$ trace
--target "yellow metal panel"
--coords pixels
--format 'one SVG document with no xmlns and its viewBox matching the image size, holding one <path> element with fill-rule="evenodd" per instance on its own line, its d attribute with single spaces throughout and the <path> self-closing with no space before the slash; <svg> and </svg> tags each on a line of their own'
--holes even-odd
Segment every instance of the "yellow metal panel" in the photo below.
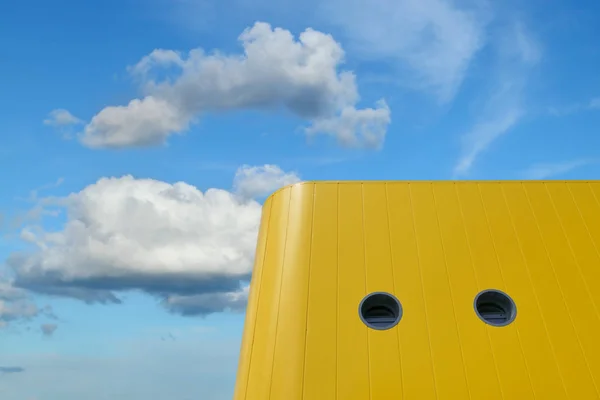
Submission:
<svg viewBox="0 0 600 400">
<path fill-rule="evenodd" d="M 283 273 L 281 288 L 281 293 L 286 295 L 280 295 L 277 326 L 277 335 L 275 339 L 275 355 L 273 367 L 272 385 L 270 394 L 271 398 L 285 398 L 291 400 L 298 400 L 302 398 L 302 394 L 304 367 L 304 349 L 306 337 L 307 298 L 309 289 L 310 257 L 314 191 L 314 184 L 292 186 L 284 262 L 282 267 Z"/>
<path fill-rule="evenodd" d="M 388 189 L 388 208 L 390 224 L 390 243 L 395 272 L 394 281 L 396 293 L 403 306 L 404 314 L 398 328 L 400 340 L 403 391 L 405 399 L 424 400 L 436 399 L 436 389 L 431 356 L 430 335 L 427 318 L 414 225 L 409 186 L 405 184 L 389 184 Z"/>
<path fill-rule="evenodd" d="M 528 270 L 531 274 L 534 290 L 538 297 L 542 316 L 545 322 L 567 393 L 573 399 L 588 399 L 597 398 L 596 392 L 593 381 L 572 322 L 571 316 L 565 302 L 564 294 L 556 274 L 555 267 L 549 258 L 540 234 L 539 222 L 534 213 L 526 190 L 523 183 L 510 183 L 505 185 L 504 190 L 507 202 L 511 213 L 514 217 L 513 221 Z M 534 183 L 526 186 L 536 185 Z"/>
<path fill-rule="evenodd" d="M 363 214 L 365 255 L 364 266 L 366 274 L 366 293 L 381 292 L 396 294 L 391 255 L 386 186 L 382 185 L 367 185 L 362 185 L 363 205 Z M 398 329 L 380 331 L 368 329 L 368 341 L 370 368 L 370 394 L 372 399 L 385 398 L 391 393 L 402 394 L 402 384 L 401 361 L 399 346 Z M 356 309 L 355 305 L 349 304 L 349 307 Z"/>
<path fill-rule="evenodd" d="M 487 209 L 491 207 L 483 202 L 479 187 L 484 185 L 472 185 L 458 184 L 457 189 L 459 202 L 462 204 L 465 226 L 469 243 L 469 250 L 471 255 L 479 290 L 493 288 L 502 290 L 512 296 L 512 293 L 506 285 L 502 271 L 499 265 L 494 243 L 491 238 L 487 214 Z M 501 392 L 504 397 L 510 399 L 532 398 L 533 394 L 531 381 L 527 368 L 517 330 L 515 325 L 510 325 L 502 329 L 486 326 L 486 328 L 493 354 L 496 369 L 501 386 Z"/>
<path fill-rule="evenodd" d="M 370 399 L 370 367 L 367 328 L 357 316 L 359 303 L 366 294 L 366 275 L 365 264 L 362 189 L 361 185 L 339 184 L 338 188 L 338 258 L 339 267 L 338 278 L 338 304 L 342 305 L 338 309 L 339 325 L 342 329 L 338 332 L 337 399 L 358 400 Z"/>
<path fill-rule="evenodd" d="M 586 283 L 597 314 L 600 307 L 600 291 L 589 285 L 594 282 L 600 282 L 600 254 L 598 250 L 598 244 L 593 240 L 600 237 L 600 209 L 592 191 L 588 185 L 570 185 L 565 183 L 560 185 L 547 185 L 554 201 L 571 248 Z"/>
<path fill-rule="evenodd" d="M 291 194 L 291 188 L 288 187 L 280 192 L 272 200 L 264 262 L 258 299 L 258 307 L 254 329 L 254 341 L 251 358 L 249 364 L 249 378 L 246 395 L 246 399 L 250 400 L 257 399 L 269 399 L 271 387 L 273 368 L 273 364 L 279 307 L 283 260 L 287 233 Z"/>
<path fill-rule="evenodd" d="M 454 310 L 460 337 L 470 395 L 471 399 L 501 399 L 503 395 L 507 398 L 524 398 L 516 396 L 509 396 L 501 392 L 498 367 L 498 352 L 492 344 L 490 329 L 478 319 L 473 311 L 473 294 L 489 287 L 477 273 L 478 265 L 487 268 L 494 267 L 494 262 L 490 266 L 486 258 L 473 244 L 474 238 L 469 235 L 473 219 L 469 218 L 465 220 L 458 194 L 460 191 L 462 203 L 469 208 L 477 205 L 477 200 L 464 195 L 461 190 L 467 187 L 450 183 L 437 185 L 433 188 L 442 241 L 452 294 L 455 304 Z M 514 353 L 509 347 L 501 350 L 507 352 L 507 356 Z M 468 218 L 472 215 L 467 213 Z"/>
<path fill-rule="evenodd" d="M 435 208 L 435 201 L 433 195 L 433 185 L 429 183 L 417 183 L 409 185 L 411 194 L 419 256 L 419 260 L 427 314 L 438 398 L 443 399 L 470 399 L 466 378 L 463 355 L 454 312 L 455 302 L 449 284 L 448 276 Z"/>
<path fill-rule="evenodd" d="M 550 260 L 550 264 L 557 278 L 572 325 L 589 374 L 590 374 L 598 395 L 598 383 L 594 377 L 600 377 L 600 347 L 597 342 L 600 337 L 600 322 L 597 311 L 592 299 L 590 289 L 582 275 L 580 266 L 573 254 L 569 238 L 565 234 L 561 219 L 556 209 L 557 201 L 552 199 L 547 184 L 541 183 L 527 186 L 526 191 L 537 221 L 546 253 Z M 551 185 L 558 201 L 562 197 L 560 188 L 555 185 Z M 568 206 L 560 209 L 564 211 L 569 211 Z"/>
<path fill-rule="evenodd" d="M 272 198 L 268 198 L 263 207 L 256 251 L 255 260 L 246 312 L 245 328 L 243 336 L 237 374 L 237 378 L 234 395 L 234 399 L 245 399 L 251 359 L 254 346 L 254 340 L 256 325 L 256 317 L 258 308 L 259 296 L 261 292 L 261 281 L 265 255 L 266 243 L 270 225 L 269 222 L 271 212 Z"/>
<path fill-rule="evenodd" d="M 316 185 L 310 264 L 310 281 L 308 297 L 308 313 L 304 378 L 304 399 L 335 399 L 337 390 L 336 382 L 337 364 L 337 334 L 338 330 L 337 315 L 338 304 L 337 299 L 338 248 L 337 243 L 337 206 L 338 202 L 337 193 L 337 184 Z"/>
<path fill-rule="evenodd" d="M 252 282 L 234 400 L 425 399 L 597 399 L 600 376 L 600 269 L 600 182 L 318 182 L 296 185 L 276 192 L 265 204 Z M 377 291 L 388 291 L 401 301 L 404 314 L 398 326 L 380 332 L 366 327 L 359 318 L 358 305 L 365 295 Z M 516 320 L 506 327 L 488 326 L 476 316 L 473 301 L 482 289 L 500 289 L 512 296 L 518 309 Z"/>
<path fill-rule="evenodd" d="M 558 363 L 544 319 L 541 313 L 539 299 L 534 287 L 532 275 L 526 262 L 517 236 L 514 224 L 514 216 L 509 210 L 505 197 L 503 185 L 494 183 L 480 186 L 481 198 L 486 206 L 487 219 L 493 240 L 498 262 L 501 265 L 507 293 L 511 295 L 517 306 L 517 317 L 514 324 L 517 331 L 536 398 L 541 399 L 562 399 L 566 398 L 563 380 L 558 368 Z"/>
</svg>

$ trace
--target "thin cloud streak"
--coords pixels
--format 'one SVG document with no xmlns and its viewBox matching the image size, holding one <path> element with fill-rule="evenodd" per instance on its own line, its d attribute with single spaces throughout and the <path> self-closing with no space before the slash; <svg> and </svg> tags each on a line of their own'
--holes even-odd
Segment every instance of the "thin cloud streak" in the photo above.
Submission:
<svg viewBox="0 0 600 400">
<path fill-rule="evenodd" d="M 527 108 L 525 101 L 528 81 L 533 70 L 538 64 L 541 58 L 541 48 L 521 23 L 514 23 L 508 32 L 503 32 L 502 38 L 497 42 L 498 61 L 496 77 L 493 81 L 498 82 L 492 89 L 491 94 L 481 113 L 482 117 L 477 121 L 471 129 L 461 136 L 462 154 L 456 164 L 453 172 L 455 177 L 460 177 L 469 173 L 478 157 L 484 152 L 499 138 L 515 127 L 527 114 Z"/>
<path fill-rule="evenodd" d="M 589 159 L 579 159 L 570 161 L 554 163 L 540 163 L 532 166 L 522 173 L 522 174 L 525 179 L 538 180 L 542 180 L 561 175 L 563 175 L 576 169 L 584 167 L 598 162 L 597 160 Z"/>
</svg>

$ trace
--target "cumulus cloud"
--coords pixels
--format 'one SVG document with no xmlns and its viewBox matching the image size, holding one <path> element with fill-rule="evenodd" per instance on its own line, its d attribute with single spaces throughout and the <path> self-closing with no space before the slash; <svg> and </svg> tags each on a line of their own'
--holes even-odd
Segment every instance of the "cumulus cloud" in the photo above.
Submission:
<svg viewBox="0 0 600 400">
<path fill-rule="evenodd" d="M 487 100 L 479 111 L 480 116 L 472 128 L 461 136 L 462 146 L 462 153 L 454 169 L 455 176 L 463 175 L 469 172 L 477 158 L 490 147 L 492 143 L 515 127 L 527 113 L 525 101 L 527 83 L 531 74 L 541 57 L 541 47 L 521 23 L 514 23 L 509 30 L 503 31 L 502 37 L 498 42 L 496 47 L 498 62 L 493 85 Z"/>
<path fill-rule="evenodd" d="M 172 184 L 150 179 L 137 179 L 131 176 L 104 178 L 78 192 L 62 198 L 45 199 L 44 204 L 66 209 L 67 220 L 62 230 L 50 231 L 32 227 L 23 230 L 21 237 L 36 246 L 30 253 L 16 253 L 9 256 L 7 263 L 16 275 L 15 283 L 17 287 L 55 296 L 66 296 L 89 302 L 120 303 L 119 291 L 140 290 L 163 299 L 161 303 L 171 311 L 187 315 L 204 314 L 226 310 L 238 311 L 244 308 L 247 295 L 247 286 L 252 268 L 262 205 L 248 196 L 259 195 L 280 185 L 297 181 L 297 175 L 286 173 L 273 164 L 260 167 L 241 167 L 236 178 L 236 188 L 244 195 L 219 189 L 209 189 L 204 192 L 193 186 L 182 182 Z"/>
<path fill-rule="evenodd" d="M 187 127 L 193 116 L 188 114 L 175 105 L 166 100 L 150 95 L 142 99 L 131 100 L 127 106 L 110 106 L 105 108 L 92 118 L 91 122 L 86 126 L 81 140 L 86 146 L 94 148 L 118 148 L 134 146 L 150 146 L 163 143 L 168 136 L 175 133 L 179 133 Z"/>
<path fill-rule="evenodd" d="M 267 16 L 283 23 L 295 24 L 299 21 L 311 21 L 321 26 L 334 29 L 337 37 L 342 40 L 345 49 L 355 58 L 368 62 L 375 61 L 391 72 L 392 78 L 379 76 L 375 78 L 402 83 L 409 87 L 429 93 L 443 103 L 451 100 L 459 89 L 480 49 L 485 47 L 489 33 L 489 26 L 496 16 L 495 9 L 504 4 L 480 0 L 309 0 L 301 2 L 290 0 L 232 0 L 225 2 L 209 2 L 202 0 L 189 0 L 181 1 L 157 0 L 165 7 L 159 7 L 161 15 L 179 28 L 186 27 L 197 33 L 199 29 L 205 32 L 217 29 L 224 15 L 230 16 L 232 8 L 247 19 Z"/>
<path fill-rule="evenodd" d="M 390 119 L 390 110 L 382 99 L 372 108 L 356 109 L 359 97 L 353 72 L 338 70 L 344 59 L 344 50 L 331 36 L 308 28 L 296 39 L 290 31 L 258 22 L 238 37 L 244 49 L 242 54 L 207 53 L 199 47 L 185 54 L 167 49 L 157 49 L 128 69 L 143 87 L 144 97 L 131 100 L 128 105 L 106 107 L 93 117 L 80 136 L 83 145 L 95 148 L 115 148 L 158 145 L 165 142 L 170 135 L 183 132 L 204 113 L 240 110 L 284 110 L 311 123 L 307 130 L 312 134 L 326 134 L 335 137 L 342 145 L 358 147 L 376 147 L 382 145 Z M 159 81 L 156 77 L 159 73 L 168 77 Z"/>
<path fill-rule="evenodd" d="M 39 250 L 32 254 L 12 255 L 7 262 L 17 274 L 16 285 L 47 294 L 70 296 L 90 302 L 120 302 L 114 291 L 139 289 L 155 295 L 166 296 L 170 294 L 191 295 L 206 293 L 228 293 L 240 290 L 240 282 L 250 276 L 261 206 L 255 201 L 241 201 L 230 192 L 212 188 L 203 193 L 193 186 L 183 183 L 172 184 L 148 179 L 136 179 L 130 176 L 119 178 L 104 178 L 80 191 L 57 201 L 67 209 L 69 219 L 62 232 L 34 232 L 27 229 L 24 237 L 37 246 Z"/>
<path fill-rule="evenodd" d="M 319 3 L 324 19 L 342 28 L 353 49 L 363 56 L 371 59 L 397 62 L 402 68 L 402 72 L 408 72 L 406 83 L 434 94 L 442 102 L 450 101 L 457 92 L 474 57 L 484 44 L 486 24 L 490 20 L 484 7 L 465 6 L 470 3 L 449 0 L 382 0 L 375 2 L 367 0 L 327 0 Z"/>
<path fill-rule="evenodd" d="M 58 327 L 58 325 L 50 323 L 45 323 L 47 324 L 42 324 L 40 327 L 40 329 L 43 335 L 47 337 L 51 337 L 54 333 Z"/>
<path fill-rule="evenodd" d="M 267 165 L 261 166 L 250 166 L 246 165 L 242 166 L 236 171 L 233 183 L 233 188 L 236 193 L 246 198 L 257 198 L 266 196 L 278 189 L 287 185 L 299 182 L 301 178 L 294 172 L 287 173 L 276 165 Z"/>
<path fill-rule="evenodd" d="M 391 121 L 390 112 L 388 105 L 384 100 L 379 100 L 377 104 L 376 108 L 357 109 L 353 107 L 346 107 L 341 111 L 339 115 L 331 118 L 325 118 L 315 121 L 312 126 L 307 129 L 307 134 L 328 134 L 336 137 L 339 142 L 348 147 L 361 147 L 377 149 L 381 147 L 384 141 L 387 127 Z"/>
<path fill-rule="evenodd" d="M 82 123 L 83 121 L 71 114 L 68 110 L 62 109 L 55 109 L 49 113 L 47 118 L 43 121 L 45 125 L 48 125 L 58 127 L 62 127 L 72 125 L 76 125 Z"/>
</svg>

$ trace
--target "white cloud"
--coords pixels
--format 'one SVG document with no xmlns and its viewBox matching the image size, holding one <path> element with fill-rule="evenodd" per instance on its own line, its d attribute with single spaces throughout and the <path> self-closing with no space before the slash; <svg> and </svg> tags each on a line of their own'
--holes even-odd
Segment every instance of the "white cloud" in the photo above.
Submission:
<svg viewBox="0 0 600 400">
<path fill-rule="evenodd" d="M 187 128 L 192 116 L 187 114 L 168 101 L 150 95 L 142 99 L 131 100 L 127 106 L 110 106 L 105 108 L 92 118 L 91 122 L 85 127 L 81 140 L 83 144 L 89 147 L 119 148 L 131 146 L 150 146 L 164 142 L 167 136 L 181 131 Z"/>
<path fill-rule="evenodd" d="M 40 325 L 40 329 L 43 335 L 47 337 L 51 337 L 54 333 L 58 327 L 58 325 L 53 323 L 46 323 Z"/>
<path fill-rule="evenodd" d="M 501 104 L 486 118 L 477 123 L 471 130 L 462 136 L 462 141 L 463 153 L 456 165 L 454 171 L 455 176 L 462 175 L 470 171 L 477 157 L 489 147 L 494 141 L 514 127 L 519 121 L 524 113 L 516 97 L 518 94 L 510 91 L 501 96 Z"/>
<path fill-rule="evenodd" d="M 47 125 L 58 127 L 62 127 L 72 125 L 76 125 L 84 122 L 78 118 L 74 116 L 68 111 L 64 109 L 55 109 L 48 114 L 48 118 L 42 122 Z"/>
<path fill-rule="evenodd" d="M 128 69 L 141 83 L 146 97 L 132 100 L 127 106 L 110 106 L 100 111 L 85 128 L 80 138 L 84 145 L 97 148 L 111 148 L 154 145 L 165 142 L 170 135 L 181 132 L 205 113 L 249 109 L 255 110 L 284 109 L 314 124 L 309 129 L 311 133 L 326 133 L 338 138 L 341 143 L 362 146 L 382 145 L 391 114 L 385 102 L 378 102 L 375 109 L 355 109 L 359 99 L 354 73 L 337 70 L 344 60 L 344 50 L 331 36 L 311 29 L 302 32 L 297 41 L 289 31 L 279 28 L 273 29 L 269 24 L 257 22 L 254 26 L 244 31 L 239 38 L 244 49 L 242 54 L 227 55 L 219 53 L 207 54 L 200 48 L 192 50 L 185 56 L 177 51 L 158 49 Z M 153 74 L 161 69 L 170 77 L 160 81 L 152 79 Z"/>
<path fill-rule="evenodd" d="M 183 315 L 188 315 L 207 314 L 219 310 L 229 310 L 238 312 L 245 311 L 246 304 L 249 292 L 249 286 L 247 285 L 238 290 L 230 292 L 212 293 L 206 293 L 191 295 L 170 295 L 165 299 L 164 304 L 170 310 Z"/>
<path fill-rule="evenodd" d="M 565 162 L 551 163 L 545 163 L 535 164 L 522 173 L 525 179 L 541 180 L 568 173 L 573 170 L 579 168 L 595 163 L 595 160 L 585 159 L 578 160 L 574 160 Z"/>
<path fill-rule="evenodd" d="M 536 41 L 527 30 L 523 23 L 519 22 L 515 22 L 512 28 L 512 33 L 505 37 L 502 46 L 504 55 L 514 62 L 518 63 L 520 65 L 530 66 L 535 65 L 541 60 L 542 54 L 541 44 Z"/>
<path fill-rule="evenodd" d="M 129 72 L 140 77 L 146 77 L 156 66 L 166 66 L 175 65 L 181 67 L 185 65 L 181 53 L 173 50 L 157 49 L 148 55 L 143 57 L 136 65 L 128 67 Z"/>
<path fill-rule="evenodd" d="M 384 100 L 380 100 L 377 104 L 377 108 L 357 109 L 353 107 L 347 107 L 342 110 L 339 116 L 319 120 L 315 121 L 311 127 L 307 129 L 307 133 L 312 134 L 324 133 L 337 137 L 339 143 L 345 146 L 350 147 L 380 148 L 384 141 L 387 127 L 391 121 L 389 108 Z"/>
<path fill-rule="evenodd" d="M 15 285 L 44 294 L 73 297 L 89 302 L 119 302 L 118 291 L 141 290 L 164 299 L 162 304 L 172 311 L 184 314 L 202 314 L 230 309 L 242 310 L 247 296 L 247 284 L 253 265 L 261 208 L 259 202 L 222 189 L 209 189 L 203 192 L 191 185 L 181 182 L 172 184 L 150 179 L 137 179 L 129 175 L 119 178 L 103 178 L 80 191 L 66 197 L 45 199 L 42 204 L 64 207 L 68 218 L 63 228 L 52 232 L 36 227 L 23 229 L 21 237 L 35 246 L 36 250 L 31 253 L 10 255 L 7 263 L 16 275 Z M 265 191 L 297 180 L 297 175 L 286 173 L 273 164 L 260 167 L 242 166 L 236 176 L 236 188 L 247 196 L 259 195 Z"/>
<path fill-rule="evenodd" d="M 27 321 L 41 315 L 51 318 L 56 318 L 50 306 L 38 307 L 30 297 L 29 293 L 21 288 L 16 287 L 13 280 L 6 279 L 0 276 L 0 329 L 8 327 L 11 322 L 16 321 Z"/>
<path fill-rule="evenodd" d="M 23 301 L 7 302 L 0 300 L 0 317 L 2 320 L 9 321 L 14 319 L 27 318 L 35 317 L 38 313 L 38 308 L 32 303 L 27 301 Z"/>
<path fill-rule="evenodd" d="M 319 4 L 323 13 L 323 19 L 342 28 L 352 47 L 364 56 L 374 59 L 398 62 L 410 72 L 406 83 L 434 93 L 442 103 L 452 99 L 458 90 L 475 55 L 484 45 L 486 23 L 490 20 L 484 7 L 466 7 L 464 2 L 460 3 L 452 0 L 381 0 L 376 2 L 365 0 L 327 0 Z"/>
<path fill-rule="evenodd" d="M 193 186 L 183 183 L 172 184 L 148 179 L 135 179 L 129 175 L 121 178 L 104 178 L 82 190 L 57 201 L 67 209 L 69 220 L 61 231 L 52 232 L 25 230 L 22 237 L 37 245 L 38 251 L 31 256 L 9 258 L 9 265 L 13 267 L 17 275 L 17 284 L 35 290 L 58 294 L 62 286 L 81 290 L 65 293 L 76 297 L 93 296 L 82 299 L 92 301 L 97 290 L 104 301 L 113 301 L 104 291 L 115 290 L 140 289 L 156 293 L 217 291 L 236 291 L 241 279 L 247 278 L 251 271 L 261 206 L 253 201 L 242 202 L 229 192 L 218 189 L 210 189 L 203 193 Z"/>
<path fill-rule="evenodd" d="M 469 172 L 475 161 L 493 142 L 516 126 L 527 113 L 524 101 L 528 79 L 531 72 L 541 58 L 541 49 L 535 40 L 528 34 L 523 26 L 517 23 L 512 25 L 510 30 L 502 32 L 502 37 L 497 44 L 497 50 L 499 61 L 492 81 L 496 82 L 492 88 L 491 95 L 479 112 L 481 116 L 471 129 L 462 136 L 462 154 L 454 168 L 455 176 L 463 175 Z"/>
<path fill-rule="evenodd" d="M 21 300 L 27 297 L 26 292 L 21 289 L 14 287 L 11 281 L 7 280 L 0 280 L 0 300 L 6 301 L 10 301 Z"/>
<path fill-rule="evenodd" d="M 239 168 L 236 172 L 233 183 L 233 188 L 236 193 L 246 198 L 257 198 L 269 195 L 276 190 L 287 185 L 299 182 L 300 178 L 296 173 L 292 172 L 287 173 L 276 165 L 267 165 L 261 166 L 251 166 L 245 165 Z"/>
<path fill-rule="evenodd" d="M 600 98 L 594 98 L 585 103 L 575 103 L 564 106 L 556 107 L 549 107 L 548 110 L 549 114 L 559 117 L 565 116 L 581 112 L 599 110 L 600 108 Z"/>
<path fill-rule="evenodd" d="M 24 290 L 14 287 L 11 281 L 5 280 L 0 280 L 0 329 L 7 327 L 10 322 L 18 320 L 27 320 L 36 316 L 40 313 L 40 309 L 29 299 L 27 294 Z"/>
</svg>

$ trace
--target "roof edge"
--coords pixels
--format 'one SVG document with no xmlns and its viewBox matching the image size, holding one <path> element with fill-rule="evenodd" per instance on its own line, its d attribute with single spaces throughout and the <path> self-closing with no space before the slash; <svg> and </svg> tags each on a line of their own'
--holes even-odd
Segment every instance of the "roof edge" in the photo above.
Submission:
<svg viewBox="0 0 600 400">
<path fill-rule="evenodd" d="M 408 184 L 413 183 L 445 183 L 466 184 L 489 183 L 562 183 L 600 183 L 600 179 L 596 180 L 566 180 L 562 179 L 528 180 L 524 179 L 490 180 L 445 180 L 442 179 L 438 180 L 341 180 L 337 181 L 333 180 L 314 180 L 302 181 L 295 183 L 286 185 L 278 189 L 269 195 L 265 200 L 266 201 L 275 197 L 278 193 L 296 186 L 311 184 L 370 184 L 393 183 L 404 183 Z"/>
</svg>

